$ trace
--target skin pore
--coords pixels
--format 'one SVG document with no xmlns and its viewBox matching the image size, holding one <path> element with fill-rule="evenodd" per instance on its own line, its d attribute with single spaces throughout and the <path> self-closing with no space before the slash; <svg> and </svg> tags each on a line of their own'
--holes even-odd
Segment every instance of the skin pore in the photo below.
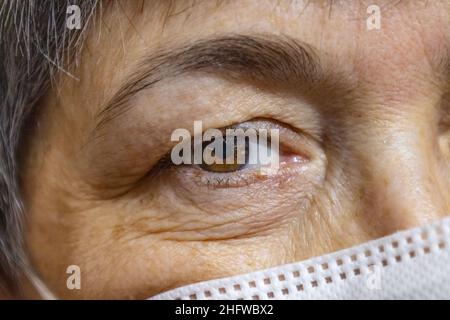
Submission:
<svg viewBox="0 0 450 320">
<path fill-rule="evenodd" d="M 170 9 L 158 2 L 120 1 L 104 9 L 102 20 L 90 29 L 79 67 L 71 71 L 78 80 L 62 75 L 41 103 L 24 152 L 22 184 L 28 221 L 27 244 L 32 262 L 50 289 L 60 298 L 144 298 L 185 284 L 247 272 L 304 259 L 348 247 L 445 216 L 450 212 L 450 54 L 450 2 L 444 1 L 349 1 L 335 2 L 331 8 L 329 1 L 217 1 L 174 2 Z M 250 169 L 218 175 L 195 166 L 159 166 L 174 145 L 169 138 L 176 128 L 192 129 L 195 120 L 203 120 L 203 130 L 243 124 L 255 127 L 280 128 L 280 144 L 285 164 L 275 176 L 262 176 Z M 175 55 L 151 74 L 158 80 L 128 98 L 125 109 L 103 121 L 104 110 L 124 87 L 124 83 L 142 70 L 142 61 L 162 53 L 180 53 L 203 41 L 211 41 L 190 60 L 191 64 L 226 38 L 227 50 L 244 51 L 238 40 L 257 39 L 257 48 L 273 49 L 288 44 L 293 51 L 301 43 L 314 59 L 314 78 L 289 73 L 297 66 L 291 61 L 280 71 L 275 62 L 248 66 L 231 61 L 193 70 L 174 71 Z M 381 30 L 366 30 L 366 9 L 371 3 L 381 6 Z M 82 290 L 67 290 L 68 265 L 78 265 L 81 271 Z M 253 48 L 246 55 L 263 55 L 264 51 Z M 264 66 L 264 72 L 254 72 L 257 66 Z"/>
</svg>

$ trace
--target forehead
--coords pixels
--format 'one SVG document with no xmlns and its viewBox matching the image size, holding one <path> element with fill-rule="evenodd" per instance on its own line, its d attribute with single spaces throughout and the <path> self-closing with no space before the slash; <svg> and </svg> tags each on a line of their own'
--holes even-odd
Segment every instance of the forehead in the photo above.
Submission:
<svg viewBox="0 0 450 320">
<path fill-rule="evenodd" d="M 328 73 L 347 75 L 374 94 L 390 95 L 396 99 L 407 98 L 414 94 L 427 93 L 430 88 L 425 84 L 448 83 L 450 24 L 450 1 L 296 1 L 244 0 L 240 1 L 158 1 L 154 2 L 140 1 L 120 1 L 106 7 L 100 24 L 95 25 L 88 40 L 80 76 L 87 92 L 94 87 L 101 87 L 104 99 L 120 87 L 124 76 L 135 67 L 134 63 L 149 53 L 165 50 L 213 36 L 235 34 L 262 34 L 281 35 L 300 40 L 314 48 Z M 372 13 L 367 9 L 374 5 L 378 6 L 380 13 L 380 28 L 372 31 L 366 27 Z M 83 90 L 83 86 L 78 86 L 78 90 Z"/>
<path fill-rule="evenodd" d="M 366 22 L 375 10 L 379 11 L 382 20 L 388 23 L 384 31 L 388 31 L 389 26 L 401 27 L 414 30 L 418 27 L 433 27 L 448 35 L 448 28 L 450 9 L 450 2 L 443 0 L 430 1 L 424 0 L 405 1 L 375 0 L 348 1 L 344 0 L 221 0 L 179 1 L 175 0 L 157 1 L 122 1 L 114 2 L 120 5 L 108 5 L 106 12 L 112 18 L 111 22 L 116 22 L 114 30 L 122 32 L 127 28 L 127 24 L 117 25 L 121 19 L 125 19 L 135 32 L 142 33 L 152 32 L 160 36 L 168 36 L 172 37 L 187 32 L 203 34 L 224 28 L 224 31 L 245 31 L 250 28 L 255 31 L 261 31 L 268 28 L 273 31 L 282 32 L 289 32 L 294 29 L 301 37 L 319 27 L 324 28 L 339 25 L 337 32 L 349 30 L 356 31 L 359 27 L 366 26 Z M 153 29 L 148 29 L 144 27 L 152 25 Z M 314 36 L 323 36 L 318 33 Z"/>
<path fill-rule="evenodd" d="M 433 58 L 438 54 L 443 55 L 448 53 L 450 34 L 450 2 L 445 0 L 441 1 L 374 1 L 370 0 L 358 1 L 310 0 L 290 1 L 256 0 L 228 1 L 222 0 L 206 1 L 120 1 L 108 6 L 104 14 L 102 25 L 96 29 L 104 34 L 101 40 L 93 36 L 92 41 L 100 42 L 101 46 L 95 45 L 96 52 L 106 43 L 113 42 L 108 51 L 102 51 L 132 59 L 145 52 L 174 44 L 187 42 L 217 34 L 238 34 L 261 33 L 281 34 L 299 39 L 318 49 L 322 54 L 337 57 L 355 57 L 357 62 L 363 59 L 365 66 L 370 58 L 394 60 L 396 56 L 392 52 L 408 51 L 408 56 L 401 59 L 405 63 L 409 62 L 407 58 L 425 54 Z M 379 8 L 380 16 L 380 30 L 368 30 L 367 24 L 372 14 L 368 9 L 375 6 Z"/>
</svg>

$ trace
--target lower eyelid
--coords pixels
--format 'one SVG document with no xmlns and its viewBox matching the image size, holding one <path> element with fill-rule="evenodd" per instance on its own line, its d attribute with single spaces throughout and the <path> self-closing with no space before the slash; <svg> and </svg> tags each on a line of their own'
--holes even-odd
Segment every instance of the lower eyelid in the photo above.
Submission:
<svg viewBox="0 0 450 320">
<path fill-rule="evenodd" d="M 308 156 L 301 155 L 288 151 L 284 151 L 284 147 L 280 146 L 279 168 L 276 172 L 272 172 L 270 166 L 265 166 L 250 164 L 237 171 L 225 173 L 215 172 L 209 172 L 203 169 L 198 165 L 190 165 L 179 167 L 178 174 L 185 175 L 187 179 L 191 179 L 198 187 L 208 187 L 213 189 L 236 188 L 246 187 L 255 184 L 270 181 L 277 183 L 295 176 L 302 172 L 305 166 L 311 160 Z"/>
<path fill-rule="evenodd" d="M 272 181 L 277 183 L 295 176 L 302 172 L 303 168 L 303 164 L 307 163 L 307 160 L 302 160 L 295 156 L 293 156 L 293 161 L 280 161 L 280 167 L 277 172 L 271 172 L 269 167 L 263 168 L 259 166 L 250 165 L 242 170 L 230 173 L 220 173 L 206 172 L 197 165 L 180 167 L 176 174 L 183 175 L 186 179 L 190 179 L 196 185 L 200 187 L 207 187 L 215 189 L 226 188 L 235 188 L 246 187 L 258 183 L 263 183 L 267 181 Z"/>
<path fill-rule="evenodd" d="M 203 185 L 214 188 L 229 188 L 244 187 L 249 185 L 259 180 L 263 180 L 265 177 L 258 177 L 258 172 L 251 168 L 247 168 L 231 173 L 209 173 L 200 177 L 199 182 Z"/>
</svg>

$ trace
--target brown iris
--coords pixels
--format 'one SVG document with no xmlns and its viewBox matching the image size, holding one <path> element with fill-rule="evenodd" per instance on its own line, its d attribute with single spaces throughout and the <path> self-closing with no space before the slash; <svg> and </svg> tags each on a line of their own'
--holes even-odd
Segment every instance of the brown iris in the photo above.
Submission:
<svg viewBox="0 0 450 320">
<path fill-rule="evenodd" d="M 245 139 L 245 146 L 240 148 L 236 141 L 226 141 L 226 139 L 223 139 L 223 152 L 220 159 L 216 156 L 217 160 L 210 164 L 202 163 L 200 166 L 202 169 L 210 172 L 223 173 L 232 172 L 237 171 L 243 169 L 247 165 L 248 159 L 248 139 Z M 243 154 L 244 152 L 245 163 L 238 163 L 239 156 Z M 205 142 L 203 145 L 203 150 L 210 144 Z"/>
</svg>

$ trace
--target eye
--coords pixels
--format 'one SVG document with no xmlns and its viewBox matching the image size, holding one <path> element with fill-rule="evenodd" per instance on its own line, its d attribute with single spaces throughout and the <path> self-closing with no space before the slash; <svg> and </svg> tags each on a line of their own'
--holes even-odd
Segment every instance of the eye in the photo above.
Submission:
<svg viewBox="0 0 450 320">
<path fill-rule="evenodd" d="M 258 158 L 257 154 L 250 154 L 250 150 L 267 153 L 267 148 L 261 147 L 257 141 L 254 141 L 248 137 L 243 137 L 240 142 L 238 136 L 227 137 L 224 135 L 211 142 L 203 142 L 202 153 L 212 153 L 213 156 L 209 164 L 204 162 L 198 166 L 202 169 L 209 172 L 222 173 L 226 173 L 238 171 L 244 169 L 252 164 L 257 164 Z M 220 152 L 214 149 L 214 146 L 219 146 Z M 256 135 L 256 140 L 261 138 Z"/>
<path fill-rule="evenodd" d="M 292 130 L 277 123 L 265 120 L 256 120 L 246 122 L 230 127 L 219 129 L 221 134 L 201 143 L 200 149 L 202 154 L 201 163 L 193 164 L 185 164 L 181 166 L 174 166 L 172 170 L 177 170 L 179 175 L 192 178 L 197 184 L 217 188 L 226 188 L 247 186 L 256 182 L 260 182 L 279 177 L 292 175 L 294 170 L 299 169 L 299 165 L 308 161 L 307 156 L 293 151 L 299 146 L 294 146 L 296 134 Z M 195 145 L 193 145 L 191 157 L 194 157 Z"/>
<path fill-rule="evenodd" d="M 211 172 L 229 172 L 238 171 L 244 168 L 248 161 L 248 145 L 249 141 L 246 138 L 245 141 L 244 146 L 238 144 L 236 139 L 228 139 L 222 138 L 220 142 L 222 143 L 222 152 L 214 155 L 213 162 L 210 164 L 203 162 L 199 165 L 201 169 Z M 211 143 L 204 141 L 202 151 L 204 153 L 212 148 Z M 239 158 L 243 156 L 246 163 L 239 163 Z"/>
</svg>

